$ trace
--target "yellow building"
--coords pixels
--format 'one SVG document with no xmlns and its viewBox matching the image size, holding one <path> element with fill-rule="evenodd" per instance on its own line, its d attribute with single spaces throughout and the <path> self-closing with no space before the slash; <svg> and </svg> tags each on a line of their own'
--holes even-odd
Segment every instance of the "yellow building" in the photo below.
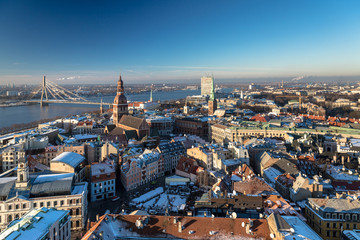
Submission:
<svg viewBox="0 0 360 240">
<path fill-rule="evenodd" d="M 360 202 L 357 198 L 356 200 L 335 198 L 331 199 L 321 198 L 309 198 L 305 206 L 305 215 L 307 219 L 309 225 L 324 239 L 333 240 L 337 239 L 341 239 L 341 232 L 344 230 L 349 230 L 356 229 L 360 227 Z"/>
</svg>

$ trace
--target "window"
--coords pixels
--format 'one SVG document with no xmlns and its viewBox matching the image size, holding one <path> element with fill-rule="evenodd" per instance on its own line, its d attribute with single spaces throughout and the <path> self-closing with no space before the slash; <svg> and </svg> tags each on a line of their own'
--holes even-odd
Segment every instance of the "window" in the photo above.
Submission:
<svg viewBox="0 0 360 240">
<path fill-rule="evenodd" d="M 357 229 L 357 224 L 353 224 L 353 229 Z M 1 223 L 1 219 L 0 221 Z"/>
<path fill-rule="evenodd" d="M 38 207 L 37 206 L 37 203 L 35 203 L 37 202 L 33 203 L 34 208 Z"/>
<path fill-rule="evenodd" d="M 23 204 L 22 207 L 23 209 L 26 208 L 26 204 Z"/>
<path fill-rule="evenodd" d="M 15 206 L 15 209 L 19 209 L 19 205 L 17 203 Z"/>
<path fill-rule="evenodd" d="M 12 208 L 12 206 L 10 204 L 8 207 L 8 210 L 11 210 Z"/>
<path fill-rule="evenodd" d="M 50 202 L 48 200 L 47 205 L 48 208 L 50 206 Z"/>
<path fill-rule="evenodd" d="M 352 215 L 352 220 L 355 221 L 357 221 L 357 215 L 355 214 Z"/>
<path fill-rule="evenodd" d="M 40 204 L 40 207 L 43 207 L 44 205 L 44 203 L 42 201 Z"/>
<path fill-rule="evenodd" d="M 55 201 L 54 202 L 54 206 L 57 206 L 57 203 L 59 202 Z"/>
<path fill-rule="evenodd" d="M 333 228 L 336 228 L 336 223 L 333 223 Z"/>
<path fill-rule="evenodd" d="M 350 224 L 348 222 L 346 225 L 346 229 L 350 229 Z"/>
<path fill-rule="evenodd" d="M 337 235 L 337 231 L 333 231 L 333 237 L 336 237 Z"/>
<path fill-rule="evenodd" d="M 326 226 L 328 228 L 330 228 L 330 223 L 327 223 Z"/>
<path fill-rule="evenodd" d="M 64 203 L 64 201 L 62 199 L 60 202 L 61 207 Z"/>
</svg>

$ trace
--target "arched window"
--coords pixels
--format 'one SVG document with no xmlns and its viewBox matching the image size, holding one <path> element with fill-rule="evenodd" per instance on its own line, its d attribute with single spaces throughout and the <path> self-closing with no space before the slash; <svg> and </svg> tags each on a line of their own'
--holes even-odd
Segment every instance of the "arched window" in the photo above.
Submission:
<svg viewBox="0 0 360 240">
<path fill-rule="evenodd" d="M 19 219 L 19 214 L 16 214 L 15 217 L 15 219 Z"/>
<path fill-rule="evenodd" d="M 78 221 L 76 221 L 76 227 L 80 227 L 80 222 Z"/>
<path fill-rule="evenodd" d="M 21 174 L 20 177 L 20 182 L 23 182 L 24 180 L 23 174 Z"/>
<path fill-rule="evenodd" d="M 80 213 L 79 209 L 76 209 L 76 215 L 79 215 Z"/>
<path fill-rule="evenodd" d="M 70 213 L 68 214 L 73 215 L 73 213 L 72 209 L 70 209 Z"/>
<path fill-rule="evenodd" d="M 12 215 L 9 215 L 8 218 L 8 222 L 9 224 L 12 220 Z"/>
</svg>

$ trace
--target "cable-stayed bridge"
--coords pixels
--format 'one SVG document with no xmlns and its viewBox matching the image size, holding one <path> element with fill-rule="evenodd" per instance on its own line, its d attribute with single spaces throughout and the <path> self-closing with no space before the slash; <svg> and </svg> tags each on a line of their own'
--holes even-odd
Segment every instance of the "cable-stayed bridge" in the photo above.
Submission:
<svg viewBox="0 0 360 240">
<path fill-rule="evenodd" d="M 47 105 L 50 103 L 56 103 L 77 104 L 81 104 L 98 105 L 102 106 L 103 105 L 112 105 L 112 103 L 94 102 L 89 101 L 83 97 L 78 94 L 66 89 L 63 87 L 53 82 L 46 80 L 46 76 L 43 76 L 43 80 L 41 86 L 35 91 L 31 95 L 29 100 L 24 101 L 30 103 L 39 103 L 41 107 Z M 41 92 L 41 99 L 35 99 L 33 98 Z"/>
</svg>

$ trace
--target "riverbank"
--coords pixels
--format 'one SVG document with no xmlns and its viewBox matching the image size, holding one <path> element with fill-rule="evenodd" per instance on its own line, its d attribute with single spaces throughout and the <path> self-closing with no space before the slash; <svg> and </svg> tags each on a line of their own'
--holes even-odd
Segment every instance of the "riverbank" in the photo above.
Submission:
<svg viewBox="0 0 360 240">
<path fill-rule="evenodd" d="M 36 105 L 39 103 L 35 103 L 19 102 L 13 102 L 11 103 L 4 103 L 0 104 L 0 107 L 11 107 L 26 106 L 32 105 Z"/>
</svg>

